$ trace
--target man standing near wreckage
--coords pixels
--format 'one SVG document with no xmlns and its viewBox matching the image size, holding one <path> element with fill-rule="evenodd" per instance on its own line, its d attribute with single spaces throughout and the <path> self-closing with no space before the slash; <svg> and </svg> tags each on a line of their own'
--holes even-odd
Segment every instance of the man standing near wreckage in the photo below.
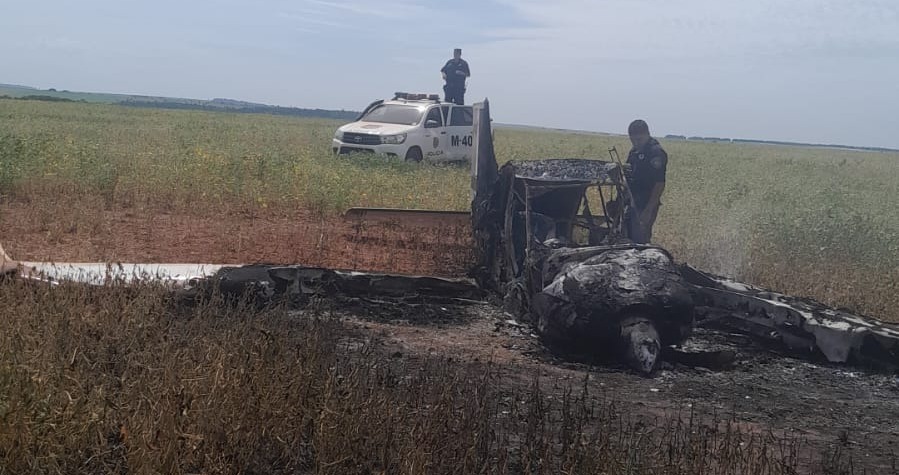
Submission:
<svg viewBox="0 0 899 475">
<path fill-rule="evenodd" d="M 660 199 L 665 187 L 665 180 L 668 158 L 667 154 L 656 139 L 651 136 L 647 123 L 642 120 L 635 120 L 628 126 L 628 133 L 633 147 L 628 156 L 627 161 L 631 170 L 629 185 L 634 202 L 634 206 L 628 217 L 628 229 L 630 239 L 637 243 L 649 243 L 652 236 L 652 229 L 661 203 Z"/>
<path fill-rule="evenodd" d="M 453 58 L 448 61 L 441 70 L 442 76 L 445 81 L 444 89 L 446 102 L 451 102 L 458 105 L 464 105 L 464 95 L 466 87 L 466 80 L 470 75 L 470 71 L 468 63 L 461 58 L 462 50 L 456 47 Z"/>
</svg>

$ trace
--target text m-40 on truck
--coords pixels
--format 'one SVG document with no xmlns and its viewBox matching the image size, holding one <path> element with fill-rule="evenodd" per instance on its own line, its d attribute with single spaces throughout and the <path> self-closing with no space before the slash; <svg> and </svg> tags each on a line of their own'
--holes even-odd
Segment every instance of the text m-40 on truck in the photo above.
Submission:
<svg viewBox="0 0 899 475">
<path fill-rule="evenodd" d="M 371 153 L 403 158 L 407 161 L 418 162 L 423 160 L 431 162 L 466 161 L 470 159 L 473 139 L 473 107 L 442 102 L 437 95 L 398 93 L 390 100 L 380 100 L 369 105 L 356 121 L 342 126 L 336 131 L 332 144 L 333 153 L 340 155 L 354 153 Z"/>
</svg>

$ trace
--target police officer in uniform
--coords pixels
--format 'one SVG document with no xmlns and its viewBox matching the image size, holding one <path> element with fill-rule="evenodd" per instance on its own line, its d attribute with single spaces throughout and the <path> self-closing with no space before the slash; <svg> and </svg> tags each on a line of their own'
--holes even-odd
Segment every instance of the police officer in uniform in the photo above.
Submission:
<svg viewBox="0 0 899 475">
<path fill-rule="evenodd" d="M 665 187 L 665 180 L 668 157 L 658 141 L 651 136 L 647 123 L 642 120 L 635 120 L 628 126 L 628 133 L 633 146 L 627 159 L 631 171 L 629 183 L 634 202 L 634 206 L 628 217 L 629 238 L 636 243 L 649 243 L 652 236 L 652 229 L 661 203 L 660 199 Z"/>
<path fill-rule="evenodd" d="M 453 59 L 449 60 L 441 70 L 442 75 L 445 82 L 444 89 L 446 102 L 451 102 L 460 105 L 464 104 L 465 83 L 467 78 L 470 77 L 470 71 L 468 63 L 461 58 L 462 50 L 458 48 L 454 50 L 454 55 Z"/>
</svg>

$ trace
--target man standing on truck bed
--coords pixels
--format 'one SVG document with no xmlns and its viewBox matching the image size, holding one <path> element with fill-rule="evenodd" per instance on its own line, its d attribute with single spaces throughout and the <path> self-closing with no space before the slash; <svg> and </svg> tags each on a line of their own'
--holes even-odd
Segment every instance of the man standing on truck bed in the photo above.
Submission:
<svg viewBox="0 0 899 475">
<path fill-rule="evenodd" d="M 665 180 L 668 157 L 658 141 L 651 136 L 647 123 L 642 120 L 635 120 L 628 126 L 628 133 L 633 147 L 628 156 L 627 161 L 630 166 L 631 172 L 629 185 L 634 201 L 634 206 L 628 218 L 629 239 L 637 243 L 649 243 L 652 236 L 652 229 L 661 203 L 660 199 L 665 187 Z"/>
<path fill-rule="evenodd" d="M 445 82 L 444 88 L 445 96 L 445 101 L 460 105 L 464 105 L 465 81 L 470 75 L 470 71 L 468 63 L 461 58 L 462 50 L 457 47 L 454 51 L 454 55 L 453 59 L 449 60 L 441 70 L 442 75 Z"/>
</svg>

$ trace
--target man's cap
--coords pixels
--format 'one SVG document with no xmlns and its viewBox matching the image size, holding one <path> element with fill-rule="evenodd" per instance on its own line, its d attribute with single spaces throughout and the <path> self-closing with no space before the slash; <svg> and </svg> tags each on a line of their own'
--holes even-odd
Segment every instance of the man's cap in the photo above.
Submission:
<svg viewBox="0 0 899 475">
<path fill-rule="evenodd" d="M 462 49 L 460 48 L 455 48 L 454 51 L 454 53 L 461 53 L 462 51 Z"/>
<path fill-rule="evenodd" d="M 628 134 L 632 136 L 639 134 L 648 134 L 650 133 L 648 125 L 644 120 L 637 119 L 630 123 L 628 130 Z"/>
</svg>

